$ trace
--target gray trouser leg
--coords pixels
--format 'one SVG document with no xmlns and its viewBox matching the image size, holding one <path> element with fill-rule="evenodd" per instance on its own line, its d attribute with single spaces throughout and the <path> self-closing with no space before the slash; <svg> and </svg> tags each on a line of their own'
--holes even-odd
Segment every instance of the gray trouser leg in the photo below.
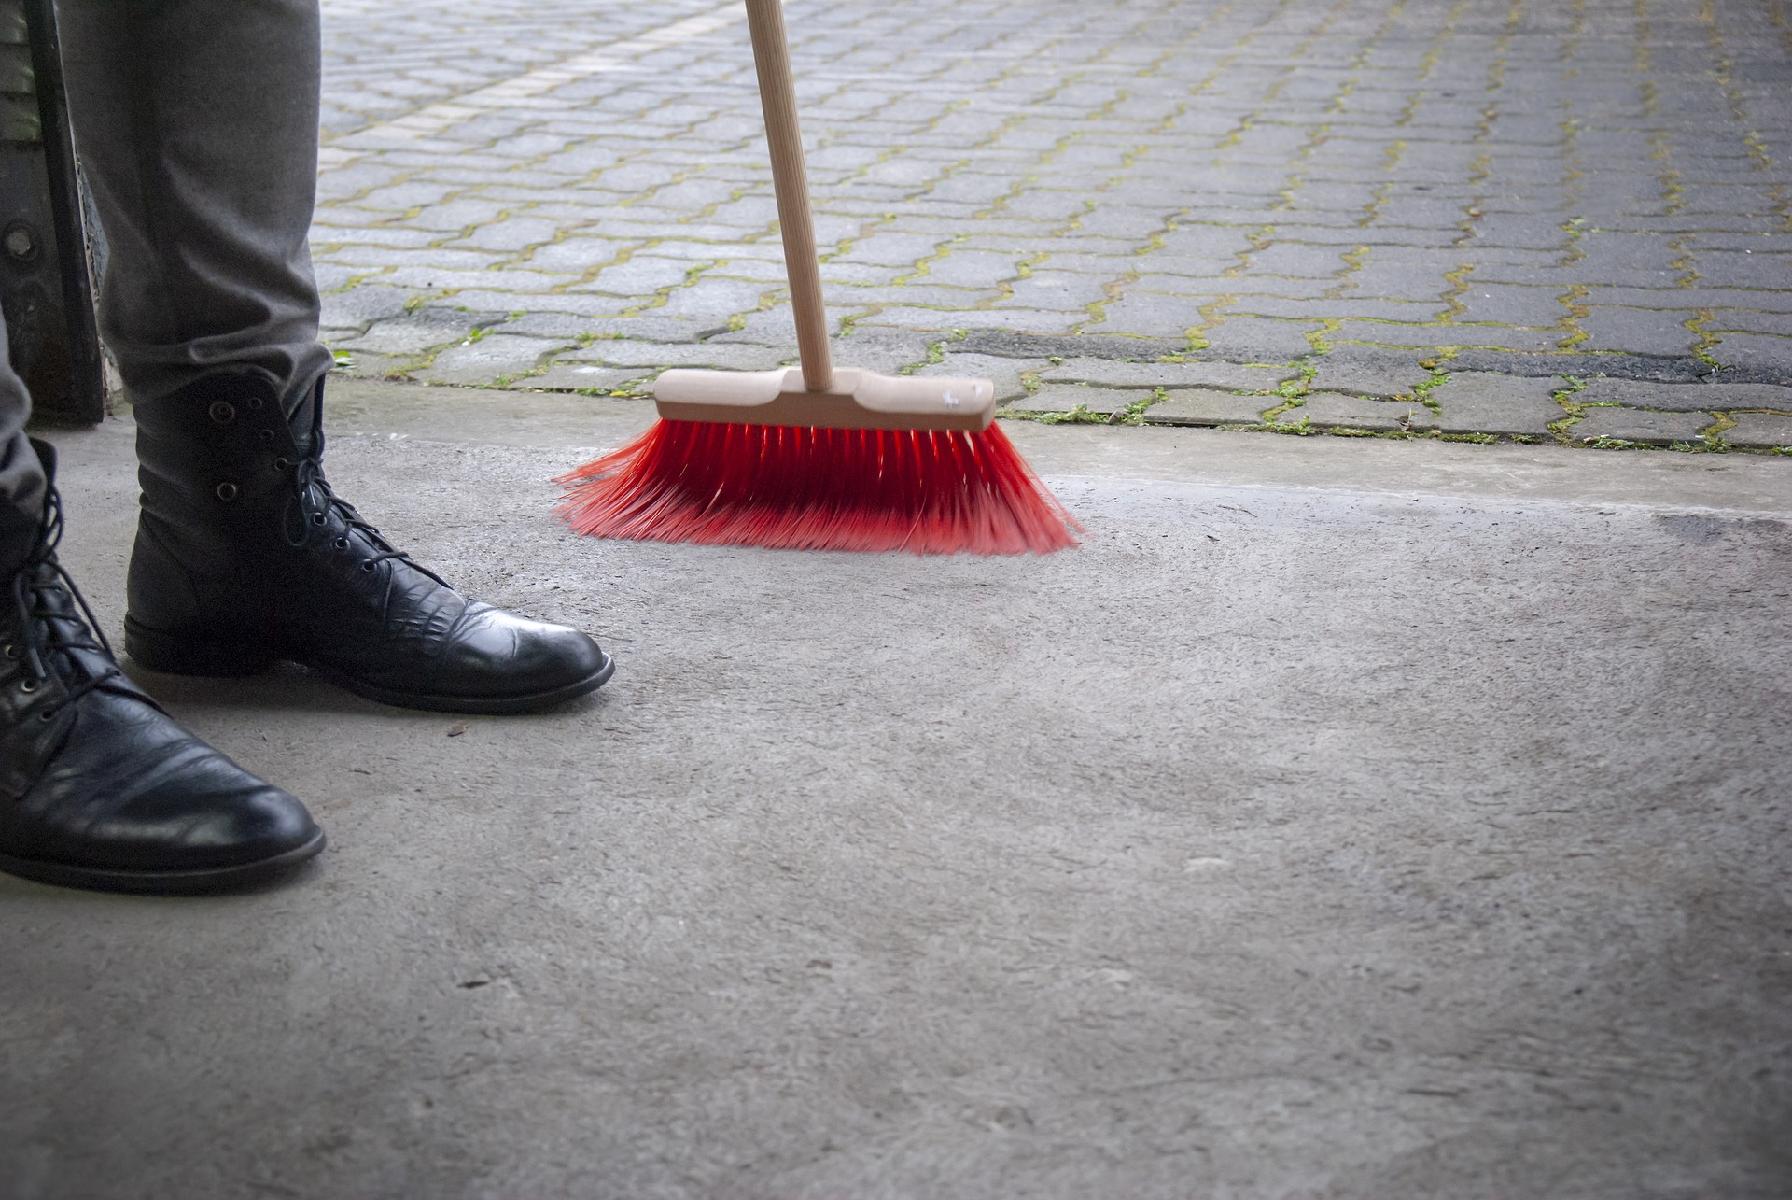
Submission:
<svg viewBox="0 0 1792 1200">
<path fill-rule="evenodd" d="M 331 359 L 317 340 L 319 306 L 306 239 L 314 205 L 321 56 L 317 0 L 60 0 L 66 75 L 76 143 L 109 246 L 99 305 L 101 331 L 135 404 L 155 400 L 218 368 L 257 367 L 274 374 L 294 412 Z"/>
<path fill-rule="evenodd" d="M 8 364 L 5 353 L 6 333 L 4 315 L 0 313 L 0 585 L 6 582 L 32 548 L 42 509 L 45 482 L 40 465 L 23 430 L 30 411 L 29 399 L 23 382 Z"/>
</svg>

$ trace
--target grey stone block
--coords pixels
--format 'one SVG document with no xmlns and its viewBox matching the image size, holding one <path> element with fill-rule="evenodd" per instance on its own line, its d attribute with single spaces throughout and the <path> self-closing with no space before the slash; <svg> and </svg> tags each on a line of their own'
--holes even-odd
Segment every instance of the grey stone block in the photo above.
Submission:
<svg viewBox="0 0 1792 1200">
<path fill-rule="evenodd" d="M 735 315 L 744 315 L 757 310 L 768 289 L 763 283 L 705 276 L 690 285 L 674 288 L 666 297 L 665 302 L 647 310 L 663 316 L 692 319 L 719 326 L 724 325 Z"/>
<path fill-rule="evenodd" d="M 627 368 L 648 368 L 654 370 L 682 367 L 750 371 L 765 370 L 782 365 L 796 350 L 789 348 L 733 343 L 669 343 L 616 339 L 600 339 L 556 357 L 556 361 L 597 364 Z"/>
<path fill-rule="evenodd" d="M 1321 428 L 1353 428 L 1382 431 L 1430 429 L 1436 427 L 1436 418 L 1430 410 L 1418 402 L 1388 401 L 1335 393 L 1315 392 L 1307 397 L 1301 406 L 1283 415 L 1281 420 L 1292 422 L 1304 419 L 1313 426 Z"/>
<path fill-rule="evenodd" d="M 558 222 L 536 218 L 514 217 L 478 226 L 460 239 L 445 244 L 460 248 L 515 251 L 550 242 L 558 229 Z"/>
<path fill-rule="evenodd" d="M 1700 251 L 1695 256 L 1695 266 L 1703 281 L 1727 286 L 1783 289 L 1792 278 L 1792 255 L 1780 253 L 1753 253 L 1745 251 Z"/>
<path fill-rule="evenodd" d="M 910 367 L 918 368 L 929 358 L 932 347 L 940 341 L 939 337 L 872 326 L 861 326 L 848 335 L 836 338 L 832 346 L 834 363 L 838 366 L 887 373 L 895 373 Z"/>
<path fill-rule="evenodd" d="M 947 286 L 928 286 L 923 282 L 884 286 L 872 286 L 845 284 L 829 285 L 826 298 L 829 304 L 845 307 L 878 306 L 926 307 L 947 311 L 974 310 L 1001 300 L 1001 293 L 994 289 L 983 291 Z M 775 288 L 781 293 L 787 292 L 782 265 L 759 264 L 768 268 L 767 276 L 776 278 Z"/>
<path fill-rule="evenodd" d="M 439 354 L 428 367 L 416 374 L 426 382 L 471 385 L 489 384 L 502 377 L 521 374 L 534 369 L 546 355 L 566 347 L 564 342 L 506 334 L 493 334 L 476 341 L 453 346 Z"/>
<path fill-rule="evenodd" d="M 1134 290 L 1103 306 L 1101 319 L 1087 322 L 1084 327 L 1087 332 L 1106 335 L 1152 337 L 1184 337 L 1188 331 L 1202 324 L 1203 318 L 1199 310 L 1205 300 L 1200 297 L 1171 295 Z"/>
<path fill-rule="evenodd" d="M 1015 280 L 1010 285 L 1011 297 L 1002 304 L 1053 311 L 1086 311 L 1090 305 L 1108 299 L 1107 286 L 1100 278 L 1068 272 L 1036 271 L 1027 277 Z"/>
<path fill-rule="evenodd" d="M 1086 319 L 1085 314 L 1022 309 L 988 309 L 938 310 L 907 306 L 885 308 L 868 319 L 866 324 L 926 331 L 947 332 L 960 329 L 1013 330 L 1035 333 L 1069 334 Z"/>
<path fill-rule="evenodd" d="M 1792 289 L 1782 290 L 1740 289 L 1702 284 L 1693 288 L 1651 289 L 1627 287 L 1592 288 L 1586 302 L 1591 305 L 1611 304 L 1641 307 L 1657 307 L 1742 308 L 1774 313 L 1792 313 Z"/>
<path fill-rule="evenodd" d="M 1298 277 L 1306 279 L 1315 293 L 1324 285 L 1318 282 L 1338 275 L 1347 268 L 1340 248 L 1334 245 L 1318 246 L 1290 243 L 1277 243 L 1252 252 L 1249 257 L 1249 274 Z"/>
<path fill-rule="evenodd" d="M 1170 391 L 1166 399 L 1145 410 L 1143 419 L 1149 424 L 1205 426 L 1259 422 L 1262 411 L 1280 402 L 1273 397 L 1243 396 L 1212 388 L 1193 388 Z"/>
<path fill-rule="evenodd" d="M 317 254 L 317 261 L 372 272 L 387 267 L 419 267 L 426 270 L 483 270 L 505 257 L 495 251 L 451 251 L 437 245 L 419 245 L 415 248 L 398 245 L 341 245 Z"/>
<path fill-rule="evenodd" d="M 1792 338 L 1792 314 L 1731 309 L 1715 311 L 1711 323 L 1707 328 L 1724 338 L 1735 333 L 1766 334 Z"/>
<path fill-rule="evenodd" d="M 1319 359 L 1316 375 L 1308 386 L 1314 391 L 1336 392 L 1382 398 L 1411 395 L 1417 386 L 1431 378 L 1431 374 L 1411 359 L 1382 363 L 1370 363 L 1339 359 Z"/>
<path fill-rule="evenodd" d="M 598 291 L 626 297 L 640 297 L 682 284 L 693 265 L 689 261 L 638 256 L 600 271 L 579 290 Z"/>
<path fill-rule="evenodd" d="M 1562 419 L 1566 412 L 1552 395 L 1560 383 L 1552 377 L 1528 377 L 1475 372 L 1452 373 L 1444 385 L 1430 394 L 1442 409 L 1436 427 L 1447 432 L 1480 432 L 1498 434 L 1544 434 L 1550 423 Z"/>
<path fill-rule="evenodd" d="M 922 367 L 915 374 L 930 376 L 964 376 L 990 379 L 995 386 L 995 395 L 998 405 L 1020 404 L 1027 395 L 1022 379 L 1022 373 L 1044 369 L 1048 364 L 1044 362 L 1002 358 L 984 355 L 948 353 L 943 362 Z"/>
<path fill-rule="evenodd" d="M 1697 441 L 1701 431 L 1714 423 L 1710 414 L 1690 412 L 1659 412 L 1619 407 L 1602 407 L 1587 410 L 1583 418 L 1569 429 L 1569 436 L 1584 441 L 1610 438 L 1649 444 L 1663 444 Z"/>
<path fill-rule="evenodd" d="M 927 235 L 875 234 L 854 242 L 847 252 L 838 256 L 837 261 L 885 266 L 899 266 L 911 268 L 918 262 L 934 255 L 939 251 L 941 238 Z"/>
<path fill-rule="evenodd" d="M 1479 282 L 1471 275 L 1467 290 L 1457 299 L 1464 310 L 1459 320 L 1471 322 L 1488 322 L 1511 325 L 1545 327 L 1553 325 L 1565 315 L 1567 310 L 1560 304 L 1561 288 Z"/>
<path fill-rule="evenodd" d="M 1711 356 L 1727 367 L 1744 367 L 1767 372 L 1773 376 L 1792 381 L 1792 338 L 1760 333 L 1735 333 L 1722 335 L 1721 341 L 1710 350 Z"/>
<path fill-rule="evenodd" d="M 928 264 L 924 278 L 928 282 L 950 286 L 973 287 L 979 288 L 992 287 L 1003 280 L 1015 278 L 1018 274 L 1017 262 L 1026 256 L 984 251 L 976 251 L 954 248 L 942 258 Z"/>
<path fill-rule="evenodd" d="M 1245 317 L 1225 320 L 1203 333 L 1208 349 L 1219 355 L 1232 358 L 1247 358 L 1271 361 L 1292 359 L 1311 352 L 1313 348 L 1307 334 L 1319 332 L 1321 325 L 1315 322 L 1284 321 Z"/>
<path fill-rule="evenodd" d="M 1747 447 L 1792 447 L 1792 414 L 1770 414 L 1752 413 L 1737 415 L 1735 427 L 1722 433 L 1723 440 L 1732 445 Z"/>
<path fill-rule="evenodd" d="M 578 315 L 593 319 L 588 328 L 597 329 L 595 318 L 618 317 L 637 302 L 628 298 L 611 296 L 598 293 L 565 291 L 528 293 L 493 291 L 481 289 L 463 289 L 453 294 L 452 302 L 473 310 L 506 314 L 519 311 L 524 313 L 541 312 Z M 685 322 L 694 327 L 688 336 L 693 336 L 702 330 L 697 322 Z"/>
<path fill-rule="evenodd" d="M 443 203 L 429 203 L 415 215 L 406 217 L 406 223 L 413 227 L 437 231 L 445 234 L 456 233 L 483 224 L 494 223 L 499 220 L 504 205 L 488 199 L 463 198 Z"/>
<path fill-rule="evenodd" d="M 1419 302 L 1391 299 L 1366 299 L 1359 297 L 1340 299 L 1309 298 L 1316 293 L 1311 289 L 1297 297 L 1280 296 L 1274 297 L 1242 295 L 1230 306 L 1230 310 L 1243 314 L 1272 317 L 1395 321 L 1406 323 L 1422 323 L 1440 319 L 1446 313 L 1446 305 L 1441 299 Z M 1242 280 L 1246 290 L 1255 288 L 1260 280 Z"/>
<path fill-rule="evenodd" d="M 571 341 L 590 332 L 589 321 L 575 314 L 551 312 L 526 312 L 520 316 L 509 317 L 492 327 L 494 332 L 498 332 L 547 337 Z"/>
<path fill-rule="evenodd" d="M 1066 413 L 1082 409 L 1094 414 L 1111 415 L 1121 412 L 1142 398 L 1139 391 L 1065 385 L 1051 385 L 1024 399 L 1017 401 L 1011 406 L 1025 412 Z"/>
<path fill-rule="evenodd" d="M 424 308 L 413 314 L 376 320 L 359 336 L 339 344 L 338 348 L 395 355 L 412 355 L 464 339 L 472 329 L 486 323 L 481 317 L 444 308 Z"/>
<path fill-rule="evenodd" d="M 442 235 L 430 231 L 389 227 L 319 225 L 313 227 L 311 241 L 314 252 L 321 254 L 334 253 L 344 246 L 379 246 L 409 248 L 428 246 L 439 240 Z"/>
<path fill-rule="evenodd" d="M 578 283 L 579 276 L 571 274 L 556 275 L 532 270 L 506 270 L 487 268 L 472 270 L 449 269 L 433 266 L 407 266 L 391 268 L 380 279 L 418 291 L 463 292 L 471 290 L 489 290 L 515 294 L 508 308 L 522 307 L 528 297 L 550 293 L 558 287 Z"/>
<path fill-rule="evenodd" d="M 602 366 L 593 364 L 558 362 L 542 374 L 513 379 L 510 388 L 564 391 L 598 390 L 607 392 L 625 383 L 658 373 L 638 368 L 628 369 Z"/>
<path fill-rule="evenodd" d="M 326 299 L 332 294 L 349 287 L 361 273 L 350 267 L 319 262 L 314 262 L 314 280 L 320 295 Z"/>
<path fill-rule="evenodd" d="M 1120 388 L 1191 387 L 1231 390 L 1272 391 L 1285 380 L 1297 377 L 1298 372 L 1288 367 L 1252 366 L 1226 362 L 1195 361 L 1166 363 L 1147 363 L 1102 359 L 1080 358 L 1046 368 L 1041 378 L 1047 383 L 1078 383 Z"/>
<path fill-rule="evenodd" d="M 1572 398 L 1581 404 L 1606 403 L 1675 411 L 1721 411 L 1743 409 L 1770 409 L 1792 412 L 1792 388 L 1761 384 L 1677 384 L 1607 377 L 1593 380 Z"/>
<path fill-rule="evenodd" d="M 1649 356 L 1680 356 L 1689 353 L 1699 339 L 1685 324 L 1697 315 L 1695 310 L 1641 309 L 1604 307 L 1594 309 L 1577 323 L 1588 336 L 1584 347 L 1591 349 L 1614 349 Z"/>
<path fill-rule="evenodd" d="M 394 355 L 360 350 L 343 350 L 345 357 L 335 360 L 334 371 L 347 375 L 365 379 L 377 379 L 401 373 L 404 366 L 414 359 L 415 355 L 405 354 Z M 335 343 L 326 342 L 334 352 L 338 349 Z"/>
<path fill-rule="evenodd" d="M 345 291 L 329 293 L 321 297 L 322 305 L 321 321 L 324 325 L 337 327 L 360 326 L 377 319 L 402 317 L 406 312 L 406 304 L 414 291 L 371 283 L 365 283 Z"/>
<path fill-rule="evenodd" d="M 547 271 L 585 272 L 614 259 L 625 243 L 618 240 L 580 236 L 537 247 L 524 258 L 520 260 L 532 268 Z"/>
</svg>

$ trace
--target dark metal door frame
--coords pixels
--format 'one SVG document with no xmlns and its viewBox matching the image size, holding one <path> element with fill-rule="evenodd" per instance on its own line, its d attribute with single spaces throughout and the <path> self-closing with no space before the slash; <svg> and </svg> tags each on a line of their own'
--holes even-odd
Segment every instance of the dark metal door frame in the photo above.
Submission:
<svg viewBox="0 0 1792 1200">
<path fill-rule="evenodd" d="M 97 424 L 105 415 L 105 374 L 95 318 L 89 254 L 77 164 L 68 115 L 54 0 L 0 0 L 0 26 L 14 47 L 21 17 L 29 51 L 29 80 L 13 80 L 8 91 L 27 83 L 36 103 L 36 129 L 13 128 L 0 146 L 9 176 L 0 192 L 0 303 L 4 302 L 13 364 L 31 389 L 36 417 L 59 423 Z M 23 101 L 22 93 L 12 91 L 11 100 Z"/>
</svg>

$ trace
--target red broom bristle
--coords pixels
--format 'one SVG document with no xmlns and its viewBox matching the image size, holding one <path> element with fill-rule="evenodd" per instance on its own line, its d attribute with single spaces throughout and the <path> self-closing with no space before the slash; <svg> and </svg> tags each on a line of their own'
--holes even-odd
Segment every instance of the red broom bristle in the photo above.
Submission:
<svg viewBox="0 0 1792 1200">
<path fill-rule="evenodd" d="M 580 534 L 612 538 L 785 548 L 1000 555 L 1049 552 L 1073 546 L 1082 527 L 1049 492 L 997 425 L 972 433 L 821 429 L 660 420 L 636 441 L 557 478 L 566 491 L 557 511 Z"/>
</svg>

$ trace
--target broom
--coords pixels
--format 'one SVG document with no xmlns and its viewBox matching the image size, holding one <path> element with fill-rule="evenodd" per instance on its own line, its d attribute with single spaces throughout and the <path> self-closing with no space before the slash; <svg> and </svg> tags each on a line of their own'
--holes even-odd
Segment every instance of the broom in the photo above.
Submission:
<svg viewBox="0 0 1792 1200">
<path fill-rule="evenodd" d="M 894 376 L 832 366 L 785 28 L 779 0 L 746 0 L 770 151 L 802 368 L 759 372 L 668 370 L 652 385 L 659 419 L 641 438 L 556 479 L 566 489 L 558 511 L 577 533 L 611 538 L 809 549 L 998 554 L 1053 551 L 1073 545 L 1078 524 L 1048 491 L 994 421 L 994 385 L 988 379 Z"/>
</svg>

